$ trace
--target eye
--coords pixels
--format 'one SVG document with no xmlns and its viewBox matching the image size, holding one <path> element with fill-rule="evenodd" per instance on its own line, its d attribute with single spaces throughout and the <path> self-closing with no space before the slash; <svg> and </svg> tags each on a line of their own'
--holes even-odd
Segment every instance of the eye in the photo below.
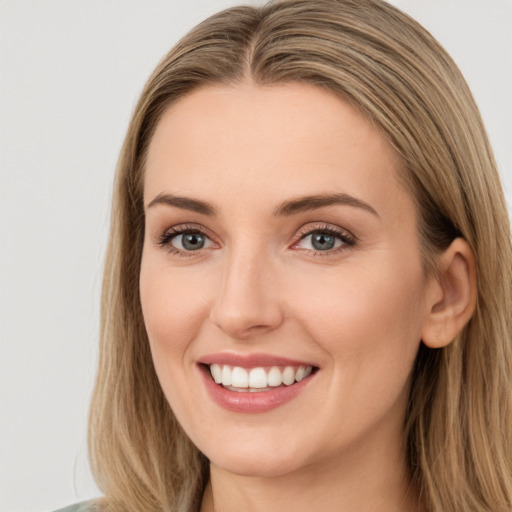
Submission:
<svg viewBox="0 0 512 512">
<path fill-rule="evenodd" d="M 215 245 L 213 241 L 202 231 L 195 227 L 181 226 L 177 226 L 169 229 L 157 240 L 157 244 L 168 249 L 172 253 L 183 255 L 211 247 Z"/>
<path fill-rule="evenodd" d="M 320 227 L 310 226 L 306 226 L 301 229 L 301 236 L 299 241 L 292 247 L 316 253 L 331 253 L 346 249 L 355 245 L 356 241 L 352 235 L 343 229 L 336 226 L 325 225 Z"/>
<path fill-rule="evenodd" d="M 195 251 L 204 248 L 210 241 L 206 236 L 201 233 L 197 232 L 187 232 L 189 233 L 184 233 L 173 236 L 170 242 L 172 246 L 179 250 L 191 251 Z"/>
<path fill-rule="evenodd" d="M 314 250 L 323 251 L 331 250 L 340 246 L 342 242 L 339 238 L 334 235 L 328 233 L 318 232 L 314 232 L 303 238 L 303 243 L 307 240 Z"/>
</svg>

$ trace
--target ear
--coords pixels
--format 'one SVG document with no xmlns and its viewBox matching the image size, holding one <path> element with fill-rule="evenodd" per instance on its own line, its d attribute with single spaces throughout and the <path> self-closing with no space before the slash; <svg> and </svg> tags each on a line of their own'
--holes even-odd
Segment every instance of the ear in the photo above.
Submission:
<svg viewBox="0 0 512 512">
<path fill-rule="evenodd" d="M 451 244 L 437 259 L 437 275 L 432 276 L 431 289 L 432 293 L 429 294 L 429 312 L 423 326 L 422 337 L 424 344 L 431 348 L 440 348 L 449 345 L 461 331 L 471 317 L 475 309 L 477 293 L 476 286 L 476 269 L 474 255 L 468 243 L 463 238 L 456 238 Z"/>
</svg>

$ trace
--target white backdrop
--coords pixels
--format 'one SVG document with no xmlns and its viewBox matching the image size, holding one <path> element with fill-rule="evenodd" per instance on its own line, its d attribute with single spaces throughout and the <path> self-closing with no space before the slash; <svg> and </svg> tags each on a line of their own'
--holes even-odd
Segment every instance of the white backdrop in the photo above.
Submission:
<svg viewBox="0 0 512 512">
<path fill-rule="evenodd" d="M 108 223 L 110 191 L 116 160 L 132 108 L 146 78 L 162 55 L 191 27 L 210 13 L 240 2 L 233 0 L 4 0 L 0 2 L 0 166 L 1 243 L 0 464 L 0 511 L 5 512 L 42 512 L 98 495 L 87 464 L 86 437 L 87 409 L 95 372 L 102 263 Z M 397 0 L 393 1 L 425 25 L 443 43 L 465 73 L 481 109 L 495 149 L 510 205 L 512 201 L 512 0 Z"/>
</svg>

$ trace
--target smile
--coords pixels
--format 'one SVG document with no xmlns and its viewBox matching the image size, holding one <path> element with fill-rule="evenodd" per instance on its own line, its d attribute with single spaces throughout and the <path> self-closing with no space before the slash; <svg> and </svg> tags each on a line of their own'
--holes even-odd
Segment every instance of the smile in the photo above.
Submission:
<svg viewBox="0 0 512 512">
<path fill-rule="evenodd" d="M 290 386 L 301 381 L 312 373 L 313 366 L 281 366 L 246 368 L 224 364 L 211 364 L 209 367 L 211 375 L 216 384 L 220 384 L 224 387 L 232 391 L 247 392 L 264 392 L 276 387 L 286 386 Z"/>
<path fill-rule="evenodd" d="M 318 367 L 304 361 L 296 361 L 285 358 L 259 354 L 245 355 L 226 353 L 207 356 L 200 359 L 197 365 L 208 395 L 217 405 L 226 410 L 238 413 L 265 413 L 283 405 L 293 400 L 305 391 L 311 385 L 319 371 Z"/>
</svg>

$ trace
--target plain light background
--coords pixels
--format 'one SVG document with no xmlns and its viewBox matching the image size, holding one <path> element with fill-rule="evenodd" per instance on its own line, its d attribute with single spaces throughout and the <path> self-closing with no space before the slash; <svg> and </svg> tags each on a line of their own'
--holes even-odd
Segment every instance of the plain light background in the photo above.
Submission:
<svg viewBox="0 0 512 512">
<path fill-rule="evenodd" d="M 193 25 L 222 8 L 240 3 L 234 0 L 4 0 L 0 2 L 0 122 L 1 289 L 0 401 L 0 511 L 5 512 L 43 512 L 99 495 L 88 469 L 86 443 L 87 410 L 95 373 L 99 325 L 99 296 L 104 248 L 106 242 L 113 171 L 129 118 L 144 82 L 160 58 Z M 512 205 L 512 0 L 393 0 L 395 4 L 414 16 L 442 42 L 464 72 L 483 114 L 500 168 L 509 201 Z M 256 6 L 258 1 L 245 1 Z"/>
</svg>

